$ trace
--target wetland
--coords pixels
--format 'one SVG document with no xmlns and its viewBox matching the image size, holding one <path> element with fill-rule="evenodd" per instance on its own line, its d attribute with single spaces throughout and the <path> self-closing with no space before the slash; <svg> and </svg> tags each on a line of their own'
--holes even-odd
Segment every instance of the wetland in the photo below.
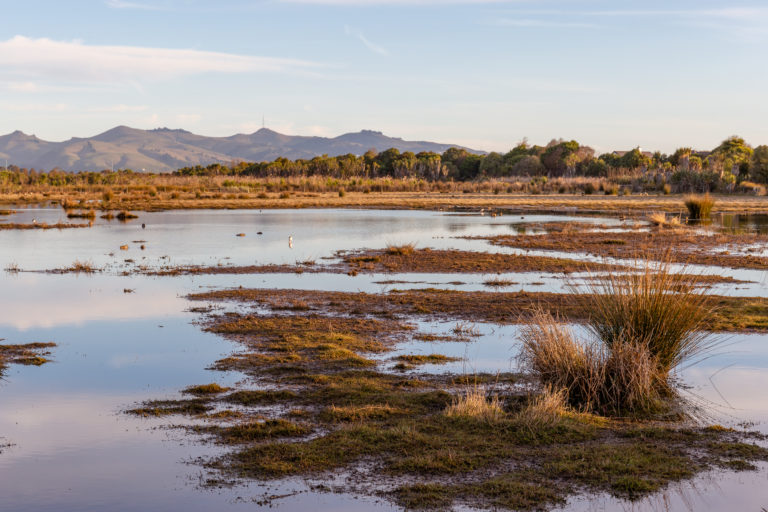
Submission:
<svg viewBox="0 0 768 512">
<path fill-rule="evenodd" d="M 0 462 L 3 498 L 15 508 L 79 510 L 97 505 L 119 510 L 201 510 L 273 506 L 288 510 L 508 509 L 513 510 L 655 510 L 662 501 L 670 510 L 717 510 L 726 502 L 758 509 L 764 505 L 760 484 L 768 473 L 768 404 L 760 392 L 768 383 L 768 283 L 763 277 L 766 242 L 760 229 L 732 229 L 734 223 L 717 218 L 711 225 L 656 226 L 643 215 L 617 215 L 618 202 L 600 215 L 503 210 L 491 216 L 477 210 L 280 209 L 136 211 L 137 219 L 92 218 L 87 225 L 69 221 L 63 208 L 17 205 L 2 205 L 0 259 L 3 269 L 0 401 Z M 522 333 L 536 315 L 548 311 L 579 335 L 585 334 L 595 309 L 593 291 L 606 276 L 637 273 L 640 253 L 660 258 L 663 245 L 673 275 L 695 275 L 710 308 L 697 329 L 725 339 L 696 364 L 679 366 L 670 377 L 677 397 L 659 411 L 610 414 L 564 403 L 521 363 Z M 83 225 L 84 229 L 22 229 L 42 225 Z"/>
</svg>

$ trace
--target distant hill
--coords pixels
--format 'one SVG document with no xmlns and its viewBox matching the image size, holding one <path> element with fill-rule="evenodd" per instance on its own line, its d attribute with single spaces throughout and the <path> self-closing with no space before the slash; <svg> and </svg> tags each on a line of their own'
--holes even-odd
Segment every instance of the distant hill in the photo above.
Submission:
<svg viewBox="0 0 768 512">
<path fill-rule="evenodd" d="M 238 161 L 270 161 L 279 157 L 308 159 L 320 155 L 336 156 L 350 153 L 360 155 L 371 149 L 381 151 L 391 148 L 418 153 L 422 151 L 444 152 L 447 148 L 460 146 L 423 141 L 406 141 L 400 138 L 388 137 L 379 132 L 367 130 L 344 134 L 334 138 L 284 135 L 265 128 L 251 134 L 239 134 L 227 137 L 206 137 L 183 130 L 163 128 L 148 130 L 119 126 L 91 138 L 75 138 L 62 142 L 49 142 L 18 131 L 0 137 L 0 161 L 7 160 L 9 164 L 41 170 L 59 168 L 69 171 L 98 171 L 111 168 L 129 168 L 135 171 L 170 172 L 181 167 Z"/>
</svg>

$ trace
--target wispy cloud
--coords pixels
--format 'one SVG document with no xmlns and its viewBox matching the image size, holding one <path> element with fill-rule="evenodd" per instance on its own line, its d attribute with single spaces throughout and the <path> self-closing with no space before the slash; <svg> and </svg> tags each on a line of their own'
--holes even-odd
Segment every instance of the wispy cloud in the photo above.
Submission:
<svg viewBox="0 0 768 512">
<path fill-rule="evenodd" d="M 389 52 L 384 48 L 374 43 L 365 37 L 365 35 L 360 31 L 352 28 L 348 26 L 345 26 L 345 34 L 355 37 L 363 43 L 363 45 L 373 52 L 382 56 L 389 56 Z"/>
<path fill-rule="evenodd" d="M 243 55 L 187 49 L 178 49 L 124 46 L 87 45 L 80 41 L 57 41 L 45 38 L 33 39 L 22 36 L 16 36 L 0 43 L 0 65 L 6 75 L 13 74 L 54 79 L 58 82 L 65 80 L 77 82 L 107 82 L 164 79 L 203 73 L 246 73 L 250 72 L 267 73 L 306 72 L 322 67 L 317 63 L 293 59 Z"/>
</svg>

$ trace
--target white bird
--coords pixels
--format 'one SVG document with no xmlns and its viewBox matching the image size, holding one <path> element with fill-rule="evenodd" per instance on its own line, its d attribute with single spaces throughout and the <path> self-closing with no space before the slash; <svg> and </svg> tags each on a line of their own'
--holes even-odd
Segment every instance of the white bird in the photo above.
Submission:
<svg viewBox="0 0 768 512">
<path fill-rule="evenodd" d="M 291 249 L 293 248 L 293 239 L 292 235 L 289 235 L 288 240 L 288 244 Z"/>
</svg>

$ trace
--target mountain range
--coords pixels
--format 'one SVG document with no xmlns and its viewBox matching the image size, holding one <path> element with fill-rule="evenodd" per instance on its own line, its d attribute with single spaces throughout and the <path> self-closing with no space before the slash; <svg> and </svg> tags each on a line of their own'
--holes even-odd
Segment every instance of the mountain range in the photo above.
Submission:
<svg viewBox="0 0 768 512">
<path fill-rule="evenodd" d="M 182 167 L 239 161 L 270 161 L 282 156 L 290 159 L 309 158 L 325 154 L 333 156 L 351 153 L 361 155 L 370 149 L 381 151 L 391 148 L 418 153 L 422 151 L 444 152 L 447 148 L 460 146 L 423 141 L 409 141 L 384 135 L 380 132 L 368 130 L 340 135 L 332 138 L 312 136 L 289 136 L 264 128 L 250 134 L 239 134 L 227 137 L 210 137 L 194 134 L 186 130 L 162 128 L 147 130 L 119 126 L 89 138 L 74 138 L 61 142 L 51 142 L 17 131 L 0 137 L 0 164 L 7 160 L 9 165 L 40 170 L 62 169 L 68 171 L 99 171 L 112 168 L 151 172 L 170 172 Z"/>
</svg>

